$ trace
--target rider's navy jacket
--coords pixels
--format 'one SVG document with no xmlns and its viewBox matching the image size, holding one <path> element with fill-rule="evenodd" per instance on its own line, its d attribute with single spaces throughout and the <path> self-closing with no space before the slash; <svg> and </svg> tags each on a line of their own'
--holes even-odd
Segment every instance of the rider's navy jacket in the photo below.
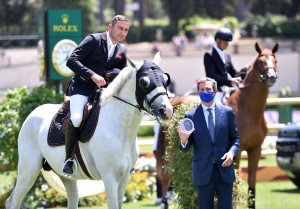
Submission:
<svg viewBox="0 0 300 209">
<path fill-rule="evenodd" d="M 107 70 L 113 69 L 115 68 L 122 69 L 127 66 L 127 61 L 124 47 L 123 47 L 118 43 L 112 56 L 108 62 L 107 60 L 108 56 L 107 41 L 107 31 L 102 33 L 97 33 L 88 35 L 78 46 L 73 52 L 70 56 L 68 60 L 66 65 L 74 72 L 68 91 L 67 95 L 72 96 L 70 95 L 78 94 L 86 96 L 92 95 L 95 90 L 96 85 L 90 77 L 95 73 L 104 77 L 104 72 Z"/>
<path fill-rule="evenodd" d="M 222 86 L 232 86 L 230 81 L 227 76 L 227 72 L 228 73 L 232 76 L 230 77 L 235 77 L 237 76 L 237 72 L 232 63 L 230 54 L 229 54 L 225 52 L 225 65 L 223 62 L 215 48 L 213 47 L 210 51 L 206 52 L 204 56 L 204 64 L 205 68 L 206 76 L 212 78 L 217 81 L 218 87 L 218 91 L 222 92 L 221 87 Z"/>
</svg>

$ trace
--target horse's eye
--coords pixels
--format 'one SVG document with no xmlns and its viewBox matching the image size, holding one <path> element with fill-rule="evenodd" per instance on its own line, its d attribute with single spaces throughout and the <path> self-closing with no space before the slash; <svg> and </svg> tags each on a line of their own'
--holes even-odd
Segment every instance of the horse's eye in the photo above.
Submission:
<svg viewBox="0 0 300 209">
<path fill-rule="evenodd" d="M 149 87 L 150 85 L 150 81 L 149 77 L 145 76 L 144 76 L 140 78 L 139 83 L 140 87 L 145 89 Z"/>
<path fill-rule="evenodd" d="M 161 76 L 163 77 L 163 81 L 164 85 L 168 86 L 170 82 L 170 79 L 168 74 L 165 73 Z"/>
</svg>

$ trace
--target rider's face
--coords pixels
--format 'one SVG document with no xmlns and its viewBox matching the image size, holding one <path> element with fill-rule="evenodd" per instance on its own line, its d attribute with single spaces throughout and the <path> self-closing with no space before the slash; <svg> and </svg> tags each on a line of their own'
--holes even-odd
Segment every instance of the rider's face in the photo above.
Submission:
<svg viewBox="0 0 300 209">
<path fill-rule="evenodd" d="M 113 27 L 112 24 L 109 24 L 109 34 L 112 42 L 115 44 L 115 43 L 124 41 L 128 33 L 129 28 L 130 24 L 129 22 L 125 21 L 117 21 L 117 22 Z"/>
<path fill-rule="evenodd" d="M 217 38 L 216 42 L 219 49 L 224 50 L 226 50 L 228 46 L 228 42 L 222 40 Z"/>
</svg>

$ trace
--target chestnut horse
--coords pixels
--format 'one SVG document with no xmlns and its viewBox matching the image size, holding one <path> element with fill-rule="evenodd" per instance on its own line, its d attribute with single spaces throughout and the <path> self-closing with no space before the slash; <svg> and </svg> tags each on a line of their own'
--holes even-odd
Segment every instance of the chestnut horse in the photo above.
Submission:
<svg viewBox="0 0 300 209">
<path fill-rule="evenodd" d="M 235 168 L 239 168 L 239 164 L 241 157 L 241 153 L 243 150 L 247 151 L 248 157 L 248 174 L 249 196 L 249 208 L 255 208 L 255 196 L 256 174 L 261 153 L 261 146 L 267 134 L 268 130 L 264 116 L 264 112 L 268 95 L 269 87 L 273 86 L 277 78 L 277 70 L 275 54 L 279 47 L 277 42 L 272 50 L 266 49 L 267 48 L 262 49 L 257 42 L 254 47 L 258 53 L 253 63 L 252 62 L 253 67 L 247 74 L 243 82 L 244 86 L 233 93 L 229 99 L 228 105 L 234 109 L 240 138 L 240 148 L 235 159 Z"/>
<path fill-rule="evenodd" d="M 160 126 L 159 130 L 157 146 L 156 153 L 155 151 L 156 165 L 158 178 L 161 182 L 162 190 L 162 199 L 161 208 L 164 209 L 168 209 L 168 202 L 166 197 L 168 188 L 170 184 L 171 180 L 171 176 L 170 175 L 165 167 L 166 163 L 165 159 L 163 158 L 165 154 L 166 148 L 168 146 L 169 140 L 167 136 L 167 127 L 165 126 Z M 196 101 L 200 101 L 200 100 L 199 96 L 193 95 L 186 95 L 179 97 L 170 99 L 171 105 L 176 109 L 175 107 L 180 104 L 184 104 L 191 103 Z"/>
<path fill-rule="evenodd" d="M 242 151 L 246 150 L 248 154 L 248 173 L 249 197 L 249 208 L 255 208 L 255 195 L 256 173 L 258 167 L 258 163 L 261 153 L 261 146 L 266 136 L 268 131 L 266 122 L 264 118 L 264 113 L 269 87 L 273 86 L 277 78 L 277 70 L 275 54 L 280 46 L 276 43 L 272 50 L 266 49 L 262 49 L 257 42 L 254 47 L 258 53 L 252 64 L 253 68 L 249 70 L 244 80 L 244 87 L 242 87 L 236 91 L 230 96 L 228 105 L 234 109 L 236 116 L 237 123 L 240 136 L 240 148 L 235 159 L 235 166 L 238 170 Z M 155 155 L 157 163 L 157 173 L 162 185 L 162 196 L 163 198 L 162 207 L 167 208 L 168 207 L 166 195 L 171 179 L 170 175 L 165 168 L 166 163 L 163 157 L 165 154 L 166 147 L 169 142 L 166 132 L 166 128 L 161 127 L 158 140 L 157 149 Z M 197 96 L 183 96 L 171 101 L 172 106 L 174 107 L 179 104 L 192 102 L 200 98 Z"/>
</svg>

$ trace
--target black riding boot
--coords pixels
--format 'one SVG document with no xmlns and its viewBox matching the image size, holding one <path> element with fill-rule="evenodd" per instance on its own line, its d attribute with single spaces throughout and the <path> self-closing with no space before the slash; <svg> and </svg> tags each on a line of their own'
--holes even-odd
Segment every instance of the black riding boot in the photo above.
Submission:
<svg viewBox="0 0 300 209">
<path fill-rule="evenodd" d="M 74 127 L 74 126 L 70 119 L 66 132 L 65 136 L 65 140 L 66 158 L 65 162 L 66 161 L 71 158 L 72 153 L 74 146 L 76 142 L 78 130 L 78 128 Z M 73 168 L 72 170 L 73 163 L 72 161 L 68 161 L 65 165 L 63 169 L 63 172 L 69 174 L 73 174 Z"/>
</svg>

